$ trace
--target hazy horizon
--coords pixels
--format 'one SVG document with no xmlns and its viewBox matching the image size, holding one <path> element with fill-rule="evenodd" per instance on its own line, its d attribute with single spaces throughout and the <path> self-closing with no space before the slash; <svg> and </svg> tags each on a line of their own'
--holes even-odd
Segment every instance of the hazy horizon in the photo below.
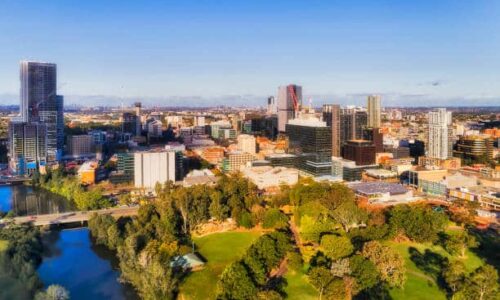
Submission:
<svg viewBox="0 0 500 300">
<path fill-rule="evenodd" d="M 267 96 L 276 94 L 278 86 L 291 83 L 303 85 L 305 102 L 311 96 L 314 105 L 333 103 L 360 105 L 364 103 L 366 94 L 381 94 L 386 106 L 459 105 L 498 105 L 500 97 L 500 38 L 496 33 L 500 25 L 500 2 L 492 1 L 457 2 L 452 0 L 436 1 L 306 1 L 161 1 L 155 2 L 87 1 L 74 5 L 68 2 L 32 1 L 5 1 L 0 6 L 0 103 L 16 104 L 19 98 L 19 61 L 24 59 L 52 62 L 58 64 L 58 93 L 64 95 L 68 104 L 103 105 L 98 101 L 110 101 L 112 105 L 127 104 L 139 100 L 152 105 L 185 104 L 186 100 L 193 101 L 192 106 L 215 105 L 264 105 Z"/>
</svg>

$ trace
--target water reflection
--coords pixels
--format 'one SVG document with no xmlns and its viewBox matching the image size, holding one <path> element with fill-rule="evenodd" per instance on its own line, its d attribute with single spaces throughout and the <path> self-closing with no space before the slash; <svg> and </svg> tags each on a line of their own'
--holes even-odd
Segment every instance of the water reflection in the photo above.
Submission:
<svg viewBox="0 0 500 300">
<path fill-rule="evenodd" d="M 17 185 L 13 186 L 0 186 L 0 211 L 6 212 L 11 211 L 17 216 L 36 215 L 42 214 L 57 213 L 71 211 L 72 207 L 69 202 L 63 197 L 40 188 L 35 188 L 23 185 Z"/>
<path fill-rule="evenodd" d="M 40 277 L 46 286 L 52 284 L 59 284 L 65 286 L 70 292 L 71 299 L 94 299 L 98 300 L 103 299 L 121 299 L 134 300 L 138 298 L 133 289 L 128 285 L 119 283 L 119 273 L 117 261 L 114 253 L 103 247 L 97 246 L 90 239 L 88 228 L 79 228 L 77 229 L 68 229 L 60 231 L 55 231 L 44 238 L 45 247 L 48 251 L 44 256 L 43 261 L 38 270 Z"/>
</svg>

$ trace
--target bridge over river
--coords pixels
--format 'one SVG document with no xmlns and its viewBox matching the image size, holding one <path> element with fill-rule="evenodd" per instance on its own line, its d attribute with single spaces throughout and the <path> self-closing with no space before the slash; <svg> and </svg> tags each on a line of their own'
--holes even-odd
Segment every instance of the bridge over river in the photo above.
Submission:
<svg viewBox="0 0 500 300">
<path fill-rule="evenodd" d="M 122 207 L 105 209 L 88 211 L 82 211 L 37 215 L 18 217 L 12 218 L 16 224 L 31 223 L 36 226 L 56 225 L 61 224 L 81 223 L 89 220 L 93 213 L 110 215 L 115 218 L 132 216 L 137 215 L 139 209 L 138 205 L 134 207 Z"/>
</svg>

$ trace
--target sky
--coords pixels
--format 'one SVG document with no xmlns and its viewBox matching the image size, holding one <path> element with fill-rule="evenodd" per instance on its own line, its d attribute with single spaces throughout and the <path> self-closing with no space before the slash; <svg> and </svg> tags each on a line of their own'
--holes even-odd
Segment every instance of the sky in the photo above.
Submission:
<svg viewBox="0 0 500 300">
<path fill-rule="evenodd" d="M 95 105 L 117 105 L 140 100 L 150 105 L 193 105 L 265 105 L 267 95 L 275 95 L 278 86 L 293 83 L 303 85 L 304 97 L 317 105 L 324 103 L 364 104 L 367 94 L 382 94 L 384 105 L 500 105 L 500 1 L 483 0 L 430 0 L 406 1 L 352 0 L 341 1 L 247 0 L 110 1 L 94 0 L 78 1 L 0 0 L 0 104 L 19 103 L 19 60 L 50 61 L 58 64 L 58 93 L 65 95 L 66 104 Z"/>
</svg>

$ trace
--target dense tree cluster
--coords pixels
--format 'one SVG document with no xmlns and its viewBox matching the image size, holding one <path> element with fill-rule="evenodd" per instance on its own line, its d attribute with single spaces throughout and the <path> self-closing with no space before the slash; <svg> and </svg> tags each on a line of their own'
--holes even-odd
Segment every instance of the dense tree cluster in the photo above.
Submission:
<svg viewBox="0 0 500 300">
<path fill-rule="evenodd" d="M 90 187 L 84 188 L 76 177 L 67 175 L 60 169 L 51 171 L 44 175 L 40 175 L 37 173 L 33 176 L 32 181 L 34 185 L 39 186 L 64 197 L 73 204 L 79 210 L 91 210 L 109 207 L 111 206 L 111 202 L 103 196 L 103 191 L 97 187 Z"/>
<path fill-rule="evenodd" d="M 6 248 L 0 251 L 0 285 L 1 289 L 0 294 L 7 299 L 27 299 L 32 298 L 35 292 L 43 286 L 36 272 L 37 267 L 41 263 L 43 247 L 39 230 L 29 225 L 11 225 L 0 229 L 0 241 L 6 244 Z"/>
<path fill-rule="evenodd" d="M 158 184 L 155 189 L 160 203 L 172 203 L 173 207 L 179 212 L 182 220 L 182 230 L 184 234 L 191 232 L 196 226 L 212 218 L 222 221 L 230 217 L 234 219 L 238 225 L 246 227 L 252 227 L 259 219 L 257 215 L 252 213 L 252 209 L 259 205 L 258 188 L 252 183 L 238 174 L 231 176 L 222 176 L 216 185 L 211 187 L 207 186 L 197 185 L 190 187 L 175 186 L 170 182 L 162 185 Z"/>
<path fill-rule="evenodd" d="M 439 232 L 443 231 L 448 219 L 444 213 L 435 211 L 427 206 L 420 206 L 398 205 L 391 209 L 389 213 L 389 222 L 392 230 L 397 234 L 404 234 L 409 238 L 417 242 L 433 242 L 437 241 Z"/>
<path fill-rule="evenodd" d="M 217 299 L 253 299 L 258 298 L 267 299 L 271 298 L 280 299 L 283 292 L 279 283 L 272 280 L 269 275 L 272 269 L 276 268 L 284 258 L 291 245 L 287 233 L 277 231 L 261 236 L 246 252 L 242 259 L 233 263 L 226 268 L 222 274 L 218 283 L 217 290 Z"/>
</svg>

